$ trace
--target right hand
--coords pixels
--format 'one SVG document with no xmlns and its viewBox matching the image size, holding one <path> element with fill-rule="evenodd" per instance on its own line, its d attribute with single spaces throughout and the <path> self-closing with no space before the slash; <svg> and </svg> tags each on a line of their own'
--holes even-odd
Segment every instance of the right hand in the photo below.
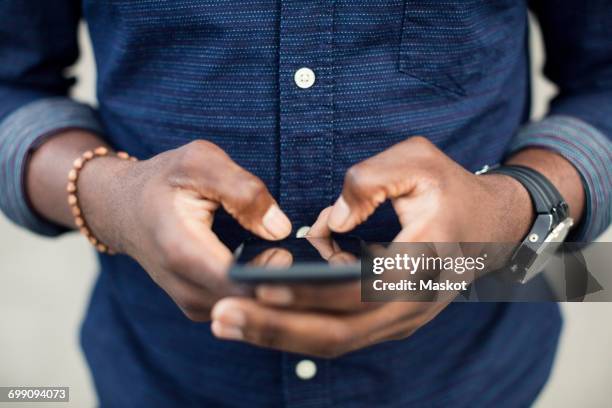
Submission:
<svg viewBox="0 0 612 408">
<path fill-rule="evenodd" d="M 245 228 L 264 239 L 275 240 L 285 238 L 291 231 L 290 221 L 280 209 L 261 180 L 235 163 L 222 149 L 210 142 L 196 141 L 177 149 L 162 153 L 148 160 L 140 162 L 128 162 L 113 158 L 102 158 L 94 160 L 83 169 L 79 182 L 79 197 L 84 215 L 94 235 L 114 249 L 127 254 L 136 259 L 158 285 L 165 290 L 189 319 L 196 321 L 208 321 L 210 309 L 219 298 L 231 293 L 233 288 L 226 279 L 226 272 L 232 260 L 231 252 L 212 231 L 214 213 L 221 206 Z"/>
</svg>

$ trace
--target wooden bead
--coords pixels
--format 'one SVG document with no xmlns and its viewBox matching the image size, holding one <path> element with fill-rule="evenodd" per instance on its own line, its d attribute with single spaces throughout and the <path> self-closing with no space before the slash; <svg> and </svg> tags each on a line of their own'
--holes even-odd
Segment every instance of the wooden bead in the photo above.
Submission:
<svg viewBox="0 0 612 408">
<path fill-rule="evenodd" d="M 102 253 L 115 254 L 108 246 L 98 240 L 88 228 L 85 219 L 79 206 L 79 202 L 77 194 L 77 181 L 79 177 L 80 170 L 82 170 L 86 163 L 96 157 L 101 157 L 109 155 L 109 149 L 103 145 L 92 150 L 87 150 L 78 158 L 73 163 L 73 167 L 68 174 L 68 183 L 66 187 L 68 193 L 68 203 L 70 206 L 71 212 L 74 217 L 74 222 L 78 229 L 98 251 Z M 124 160 L 129 160 L 136 161 L 137 159 L 130 156 L 125 152 L 119 152 L 115 155 Z"/>
<path fill-rule="evenodd" d="M 108 149 L 105 147 L 99 147 L 94 150 L 94 154 L 98 156 L 106 156 L 108 153 Z"/>
<path fill-rule="evenodd" d="M 80 216 L 76 216 L 74 222 L 75 220 L 75 225 L 78 227 L 83 227 L 85 224 L 84 219 Z"/>
</svg>

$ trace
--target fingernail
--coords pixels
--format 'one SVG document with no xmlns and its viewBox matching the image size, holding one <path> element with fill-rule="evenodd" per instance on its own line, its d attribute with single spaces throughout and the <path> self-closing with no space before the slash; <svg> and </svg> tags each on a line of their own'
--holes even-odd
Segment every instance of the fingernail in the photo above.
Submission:
<svg viewBox="0 0 612 408">
<path fill-rule="evenodd" d="M 226 325 L 218 321 L 213 321 L 211 325 L 211 329 L 214 335 L 219 338 L 231 340 L 244 340 L 244 335 L 242 329 L 235 327 Z"/>
<path fill-rule="evenodd" d="M 221 300 L 214 306 L 212 313 L 213 322 L 211 326 L 211 330 L 216 337 L 232 340 L 240 340 L 244 339 L 243 329 L 246 324 L 246 317 L 244 313 L 234 305 L 231 300 Z"/>
<path fill-rule="evenodd" d="M 292 265 L 293 259 L 291 254 L 285 250 L 279 249 L 275 251 L 267 261 L 265 265 L 274 268 L 286 268 Z"/>
<path fill-rule="evenodd" d="M 213 309 L 212 314 L 212 319 L 221 323 L 225 326 L 231 326 L 239 329 L 243 328 L 246 324 L 246 317 L 244 313 L 239 309 L 232 304 L 231 301 L 225 300 L 220 300 Z"/>
<path fill-rule="evenodd" d="M 329 218 L 328 223 L 329 227 L 334 230 L 337 231 L 341 230 L 344 225 L 347 221 L 350 215 L 350 209 L 348 205 L 342 196 L 340 196 L 332 208 Z"/>
<path fill-rule="evenodd" d="M 261 285 L 256 288 L 256 294 L 257 298 L 268 303 L 278 305 L 290 305 L 293 301 L 294 296 L 292 291 L 288 287 L 280 286 Z"/>
<path fill-rule="evenodd" d="M 267 231 L 271 234 L 276 238 L 283 238 L 288 235 L 291 231 L 291 225 L 290 221 L 277 205 L 272 205 L 267 211 L 264 216 L 262 222 Z"/>
</svg>

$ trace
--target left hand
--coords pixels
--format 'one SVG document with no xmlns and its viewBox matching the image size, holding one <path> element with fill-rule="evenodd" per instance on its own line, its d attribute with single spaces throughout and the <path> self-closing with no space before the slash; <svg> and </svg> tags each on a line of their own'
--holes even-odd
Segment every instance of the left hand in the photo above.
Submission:
<svg viewBox="0 0 612 408">
<path fill-rule="evenodd" d="M 394 242 L 517 242 L 528 232 L 533 215 L 529 195 L 520 184 L 511 178 L 501 175 L 477 176 L 467 171 L 424 138 L 412 137 L 350 168 L 346 175 L 342 194 L 333 206 L 324 210 L 311 230 L 310 236 L 328 236 L 330 231 L 347 232 L 363 222 L 386 200 L 391 200 L 402 227 Z M 435 302 L 405 302 L 367 303 L 361 302 L 360 284 L 352 284 L 322 285 L 262 286 L 256 289 L 256 299 L 229 297 L 217 302 L 212 313 L 212 330 L 216 337 L 242 341 L 265 347 L 323 357 L 335 357 L 357 349 L 388 340 L 405 338 L 435 317 L 452 299 Z"/>
</svg>

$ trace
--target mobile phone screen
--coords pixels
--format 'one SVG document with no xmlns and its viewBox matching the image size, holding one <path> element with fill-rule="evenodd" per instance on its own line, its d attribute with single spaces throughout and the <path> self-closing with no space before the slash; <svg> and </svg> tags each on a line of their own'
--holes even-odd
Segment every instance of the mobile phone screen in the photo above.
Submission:
<svg viewBox="0 0 612 408">
<path fill-rule="evenodd" d="M 361 275 L 361 268 L 360 259 L 364 246 L 361 240 L 355 237 L 345 236 L 335 236 L 330 238 L 295 238 L 274 242 L 256 239 L 247 240 L 236 250 L 234 263 L 230 269 L 230 278 L 236 281 L 257 283 L 264 282 L 320 282 L 358 279 Z"/>
</svg>

